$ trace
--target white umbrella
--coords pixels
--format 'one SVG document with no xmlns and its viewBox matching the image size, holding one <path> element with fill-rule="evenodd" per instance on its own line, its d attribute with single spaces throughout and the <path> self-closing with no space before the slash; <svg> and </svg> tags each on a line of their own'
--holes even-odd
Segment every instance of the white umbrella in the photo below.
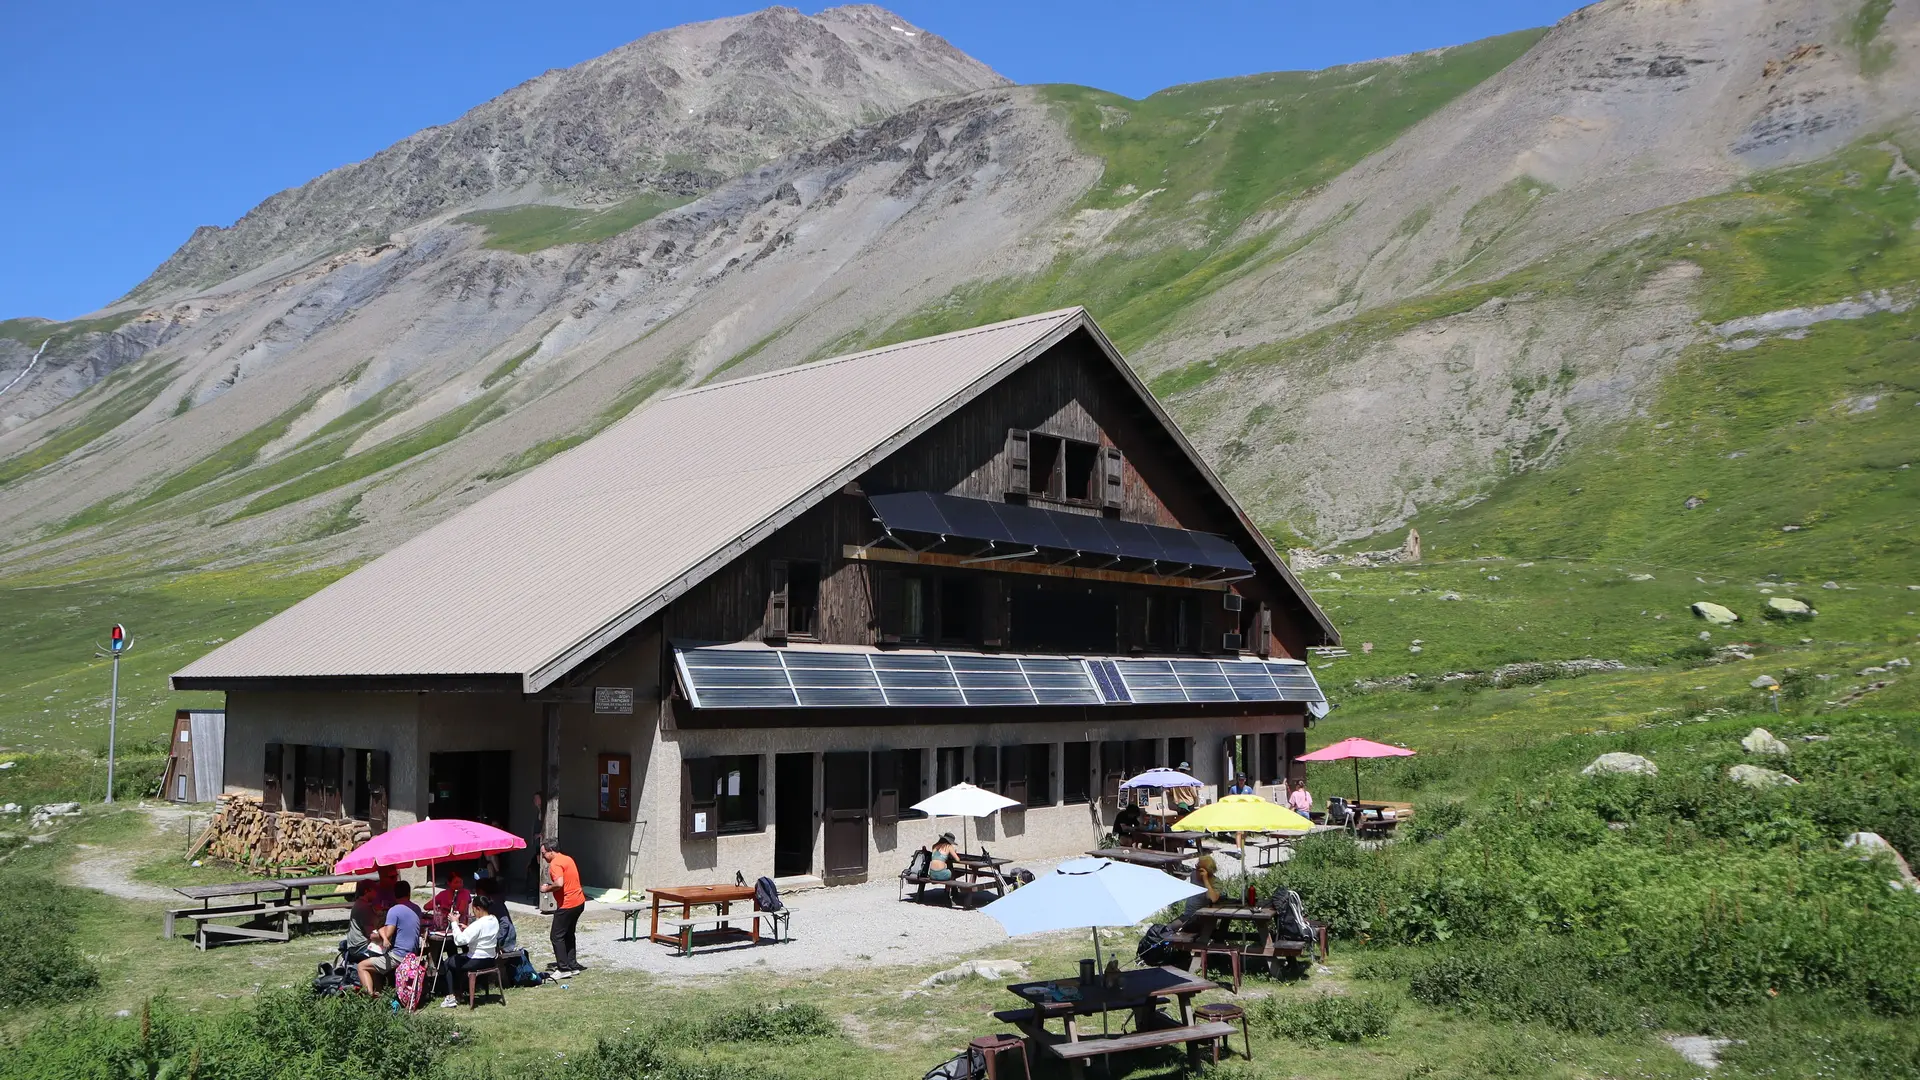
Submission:
<svg viewBox="0 0 1920 1080">
<path fill-rule="evenodd" d="M 912 808 L 933 817 L 942 816 L 958 816 L 969 818 L 989 816 L 1004 808 L 1021 805 L 1017 801 L 962 781 L 913 805 Z M 963 820 L 962 850 L 965 850 L 965 824 Z"/>
<path fill-rule="evenodd" d="M 1120 786 L 1124 788 L 1143 787 L 1160 789 L 1197 788 L 1203 786 L 1200 780 L 1188 774 L 1172 768 L 1158 767 L 1146 771 L 1123 782 Z"/>
<path fill-rule="evenodd" d="M 1092 928 L 1098 969 L 1102 969 L 1098 929 L 1104 926 L 1130 927 L 1170 905 L 1207 891 L 1190 881 L 1182 881 L 1158 870 L 1091 856 L 1063 862 L 1052 872 L 988 904 L 982 910 L 999 921 L 1011 936 L 1085 927 Z"/>
</svg>

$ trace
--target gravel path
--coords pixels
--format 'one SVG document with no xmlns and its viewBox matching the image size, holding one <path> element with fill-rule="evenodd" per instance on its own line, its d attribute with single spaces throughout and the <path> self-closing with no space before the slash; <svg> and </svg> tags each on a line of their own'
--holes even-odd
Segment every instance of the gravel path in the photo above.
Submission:
<svg viewBox="0 0 1920 1080">
<path fill-rule="evenodd" d="M 970 956 L 1010 940 L 999 923 L 979 910 L 948 909 L 930 888 L 925 903 L 898 899 L 898 884 L 892 877 L 863 884 L 811 890 L 782 896 L 793 912 L 791 941 L 778 944 L 713 946 L 682 958 L 669 946 L 645 940 L 622 942 L 622 913 L 591 901 L 579 927 L 579 953 L 587 966 L 646 971 L 669 976 L 694 976 L 746 971 L 788 972 L 865 965 L 918 965 L 937 960 Z M 533 946 L 536 955 L 546 958 L 547 919 L 515 910 L 522 941 Z M 1048 872 L 1059 860 L 1023 864 L 1036 873 Z"/>
<path fill-rule="evenodd" d="M 69 884 L 93 889 L 121 898 L 146 901 L 178 901 L 180 896 L 171 889 L 133 880 L 132 874 L 138 863 L 151 855 L 155 847 L 145 847 L 133 851 L 119 850 L 82 843 L 74 845 L 81 854 L 66 870 Z M 159 837 L 153 844 L 176 844 L 183 848 L 190 812 L 173 806 L 159 806 L 141 803 L 138 808 L 147 814 Z M 199 816 L 203 825 L 207 815 L 202 812 Z"/>
</svg>

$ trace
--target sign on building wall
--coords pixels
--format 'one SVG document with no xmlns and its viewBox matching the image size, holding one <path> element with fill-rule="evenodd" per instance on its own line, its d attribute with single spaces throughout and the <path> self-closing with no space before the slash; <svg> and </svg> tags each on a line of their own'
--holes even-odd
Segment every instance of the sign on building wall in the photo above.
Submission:
<svg viewBox="0 0 1920 1080">
<path fill-rule="evenodd" d="M 622 714 L 629 715 L 633 713 L 634 691 L 632 687 L 594 687 L 594 713 L 599 714 Z"/>
</svg>

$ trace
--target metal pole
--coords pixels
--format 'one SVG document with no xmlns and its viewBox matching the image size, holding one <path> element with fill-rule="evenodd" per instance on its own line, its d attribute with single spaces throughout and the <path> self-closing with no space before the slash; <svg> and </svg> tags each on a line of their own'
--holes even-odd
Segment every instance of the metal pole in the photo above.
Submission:
<svg viewBox="0 0 1920 1080">
<path fill-rule="evenodd" d="M 115 740 L 117 724 L 117 688 L 120 657 L 117 650 L 113 656 L 112 681 L 110 696 L 110 714 L 106 793 L 105 802 L 111 805 L 114 801 L 115 763 Z"/>
</svg>

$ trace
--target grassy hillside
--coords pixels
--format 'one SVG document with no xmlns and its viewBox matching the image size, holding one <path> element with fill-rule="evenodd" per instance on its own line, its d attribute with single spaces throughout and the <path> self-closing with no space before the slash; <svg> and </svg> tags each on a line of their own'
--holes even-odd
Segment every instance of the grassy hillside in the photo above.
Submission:
<svg viewBox="0 0 1920 1080">
<path fill-rule="evenodd" d="M 1332 179 L 1517 58 L 1546 31 L 1529 29 L 1433 53 L 1312 72 L 1288 72 L 1212 81 L 1171 88 L 1138 101 L 1084 87 L 1048 86 L 1043 92 L 1063 116 L 1080 150 L 1105 160 L 1103 176 L 1081 202 L 1077 228 L 1100 229 L 1104 215 L 1126 214 L 1105 236 L 1122 250 L 1098 257 L 1061 256 L 1044 274 L 976 284 L 880 330 L 859 345 L 884 344 L 1075 304 L 1085 305 L 1124 350 L 1150 338 L 1186 306 L 1257 264 L 1270 234 L 1227 242 L 1248 219 Z"/>
<path fill-rule="evenodd" d="M 485 228 L 487 247 L 527 254 L 563 244 L 592 242 L 620 234 L 666 211 L 692 201 L 689 197 L 643 192 L 612 206 L 596 210 L 550 205 L 525 205 L 468 213 L 456 220 Z"/>
</svg>

